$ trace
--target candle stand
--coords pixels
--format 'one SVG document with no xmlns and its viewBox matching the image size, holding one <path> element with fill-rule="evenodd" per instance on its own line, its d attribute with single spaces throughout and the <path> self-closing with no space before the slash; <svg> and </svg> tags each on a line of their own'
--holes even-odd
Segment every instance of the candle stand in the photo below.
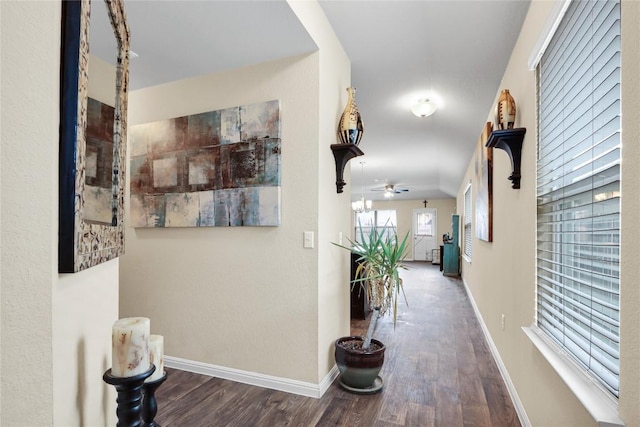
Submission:
<svg viewBox="0 0 640 427">
<path fill-rule="evenodd" d="M 143 386 L 143 391 L 144 395 L 142 407 L 142 418 L 144 422 L 143 427 L 162 427 L 154 421 L 155 416 L 158 408 L 155 396 L 155 392 L 160 385 L 167 379 L 167 372 L 165 371 L 161 377 L 154 381 L 145 382 Z"/>
<path fill-rule="evenodd" d="M 149 369 L 145 372 L 131 377 L 116 377 L 111 374 L 111 369 L 107 370 L 103 376 L 103 380 L 110 385 L 114 385 L 118 394 L 117 401 L 117 409 L 116 413 L 118 418 L 117 427 L 138 427 L 141 425 L 142 393 L 142 389 L 145 379 L 152 375 L 155 370 L 155 365 L 151 364 Z"/>
</svg>

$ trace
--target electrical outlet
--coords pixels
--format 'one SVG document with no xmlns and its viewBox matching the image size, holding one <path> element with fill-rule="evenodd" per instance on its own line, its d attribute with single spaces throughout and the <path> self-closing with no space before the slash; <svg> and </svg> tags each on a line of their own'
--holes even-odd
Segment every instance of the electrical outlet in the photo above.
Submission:
<svg viewBox="0 0 640 427">
<path fill-rule="evenodd" d="M 501 314 L 501 328 L 504 332 L 505 328 L 505 315 L 503 314 Z"/>
</svg>

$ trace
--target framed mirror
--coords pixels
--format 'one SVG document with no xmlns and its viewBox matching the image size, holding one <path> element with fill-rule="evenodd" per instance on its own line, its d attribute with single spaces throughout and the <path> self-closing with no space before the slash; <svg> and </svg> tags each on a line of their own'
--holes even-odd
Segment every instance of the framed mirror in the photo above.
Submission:
<svg viewBox="0 0 640 427">
<path fill-rule="evenodd" d="M 119 256 L 124 252 L 124 205 L 126 149 L 128 73 L 130 35 L 125 13 L 123 0 L 89 0 L 71 0 L 62 2 L 61 96 L 60 107 L 59 196 L 59 272 L 65 273 L 81 271 Z M 100 63 L 90 53 L 92 7 L 106 7 L 106 16 L 112 29 L 115 64 L 111 73 L 89 74 L 90 62 Z M 96 96 L 90 95 L 90 86 L 102 88 Z M 111 74 L 110 81 L 95 81 Z"/>
</svg>

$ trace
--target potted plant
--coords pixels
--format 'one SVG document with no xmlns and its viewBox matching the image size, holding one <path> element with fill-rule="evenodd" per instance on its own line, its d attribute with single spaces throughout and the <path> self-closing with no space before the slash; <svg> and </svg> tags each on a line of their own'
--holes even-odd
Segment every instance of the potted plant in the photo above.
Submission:
<svg viewBox="0 0 640 427">
<path fill-rule="evenodd" d="M 335 343 L 335 354 L 336 362 L 341 374 L 340 383 L 343 388 L 356 393 L 374 393 L 381 390 L 383 385 L 382 380 L 378 375 L 383 363 L 385 347 L 383 343 L 372 338 L 379 317 L 388 313 L 393 313 L 394 329 L 396 325 L 399 293 L 405 297 L 399 269 L 407 269 L 404 263 L 409 233 L 407 232 L 402 240 L 398 240 L 397 234 L 391 234 L 374 227 L 367 236 L 359 226 L 361 239 L 358 243 L 349 240 L 350 246 L 337 245 L 357 255 L 357 267 L 352 286 L 360 286 L 373 310 L 367 332 L 365 336 L 352 336 L 339 338 Z"/>
</svg>

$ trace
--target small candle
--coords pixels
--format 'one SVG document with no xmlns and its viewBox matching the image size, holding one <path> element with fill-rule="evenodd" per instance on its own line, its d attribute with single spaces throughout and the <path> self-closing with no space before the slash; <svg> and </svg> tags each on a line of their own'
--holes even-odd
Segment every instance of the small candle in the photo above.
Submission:
<svg viewBox="0 0 640 427">
<path fill-rule="evenodd" d="M 114 323 L 112 333 L 112 363 L 111 374 L 115 377 L 132 377 L 146 372 L 150 368 L 149 354 L 150 319 L 142 317 L 134 317 L 120 319 Z"/>
<path fill-rule="evenodd" d="M 161 378 L 164 374 L 164 355 L 163 350 L 164 340 L 163 336 L 159 335 L 150 335 L 149 342 L 149 351 L 150 363 L 154 364 L 156 368 L 154 372 L 150 377 L 145 380 L 145 382 L 155 381 Z"/>
</svg>

